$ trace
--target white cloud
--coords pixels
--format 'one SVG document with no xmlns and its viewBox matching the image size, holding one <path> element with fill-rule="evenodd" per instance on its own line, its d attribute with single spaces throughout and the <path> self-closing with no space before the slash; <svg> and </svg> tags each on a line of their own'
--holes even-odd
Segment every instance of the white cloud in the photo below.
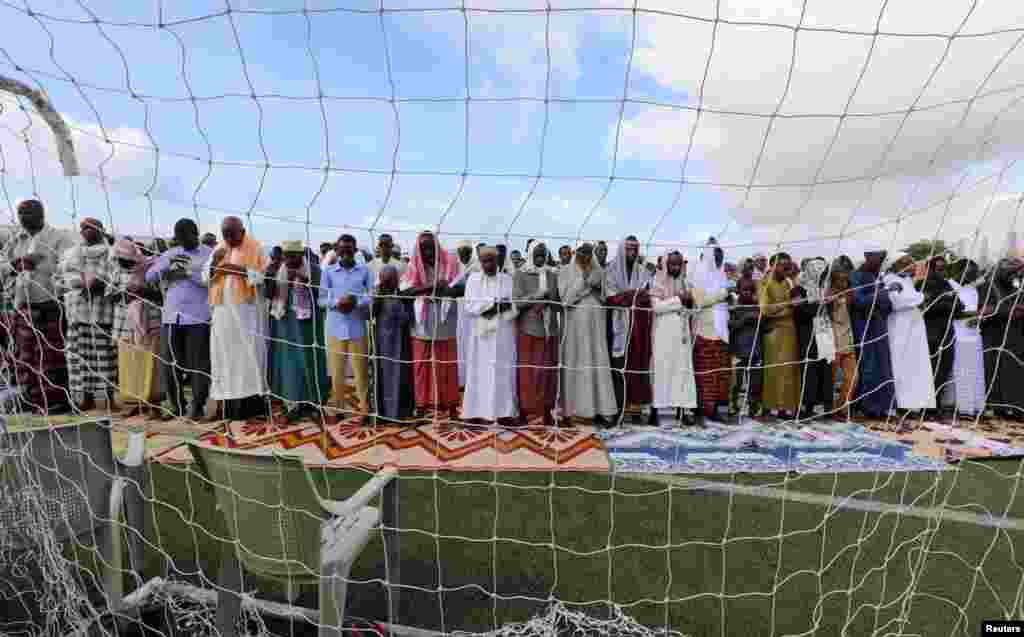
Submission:
<svg viewBox="0 0 1024 637">
<path fill-rule="evenodd" d="M 1017 33 L 955 39 L 944 61 L 945 38 L 881 36 L 875 41 L 862 35 L 800 30 L 794 43 L 794 29 L 719 23 L 712 48 L 712 23 L 647 14 L 640 21 L 639 43 L 633 71 L 694 109 L 640 108 L 628 113 L 619 136 L 620 159 L 679 162 L 687 148 L 697 106 L 719 112 L 703 112 L 695 137 L 688 178 L 736 186 L 722 189 L 721 206 L 737 221 L 737 235 L 762 241 L 856 233 L 858 228 L 887 223 L 879 233 L 889 239 L 938 234 L 955 237 L 973 233 L 979 223 L 992 236 L 1004 231 L 1008 220 L 978 213 L 992 193 L 993 179 L 977 193 L 956 192 L 963 171 L 989 176 L 1024 148 L 1024 109 L 1015 101 L 1024 95 L 1014 88 L 1024 70 L 1024 47 L 1016 47 Z M 923 13 L 905 4 L 889 3 L 880 26 L 883 31 L 906 33 L 953 33 L 964 19 L 969 3 L 948 3 Z M 874 31 L 880 2 L 810 4 L 802 26 Z M 797 25 L 801 3 L 784 0 L 754 2 L 729 0 L 721 5 L 722 18 Z M 1019 24 L 1020 14 L 1011 4 L 984 3 L 985 9 L 967 21 L 965 33 Z M 895 225 L 902 211 L 957 194 L 950 205 L 931 208 Z M 1012 172 L 995 196 L 1013 189 L 1017 174 Z M 979 93 L 1002 92 L 972 101 Z M 617 127 L 609 125 L 609 145 Z M 697 101 L 703 80 L 703 102 Z"/>
<path fill-rule="evenodd" d="M 157 171 L 156 154 L 144 130 L 127 126 L 107 127 L 104 131 L 97 123 L 80 121 L 64 116 L 70 130 L 81 174 L 84 179 L 98 179 L 102 173 L 112 190 L 137 194 L 151 192 L 154 198 L 181 202 L 185 197 L 181 179 L 165 171 Z M 51 177 L 63 174 L 53 133 L 43 120 L 31 111 L 22 111 L 11 98 L 3 96 L 0 100 L 0 146 L 2 150 L 6 173 L 13 178 L 25 180 L 35 177 Z"/>
</svg>

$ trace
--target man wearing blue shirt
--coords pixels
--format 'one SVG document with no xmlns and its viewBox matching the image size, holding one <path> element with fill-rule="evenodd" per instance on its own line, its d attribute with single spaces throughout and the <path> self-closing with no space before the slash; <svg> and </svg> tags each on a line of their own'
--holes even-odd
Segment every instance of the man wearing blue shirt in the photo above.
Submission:
<svg viewBox="0 0 1024 637">
<path fill-rule="evenodd" d="M 339 237 L 335 250 L 338 261 L 323 268 L 319 304 L 327 310 L 327 322 L 326 326 L 328 367 L 332 381 L 331 405 L 341 410 L 347 389 L 346 367 L 350 360 L 353 373 L 358 411 L 363 417 L 364 424 L 369 420 L 368 397 L 368 366 L 367 325 L 373 280 L 367 266 L 356 262 L 357 241 L 352 235 L 344 234 Z"/>
<path fill-rule="evenodd" d="M 164 290 L 161 333 L 161 355 L 165 393 L 171 404 L 171 410 L 164 412 L 164 420 L 185 416 L 192 420 L 203 418 L 211 384 L 210 323 L 211 316 L 207 283 L 202 280 L 201 271 L 214 250 L 199 242 L 199 228 L 192 219 L 182 218 L 174 225 L 174 236 L 178 246 L 165 252 L 146 272 L 146 281 L 151 284 L 160 283 Z M 184 385 L 186 374 L 190 379 L 193 400 L 186 412 Z M 216 415 L 210 414 L 210 419 L 214 420 Z"/>
</svg>

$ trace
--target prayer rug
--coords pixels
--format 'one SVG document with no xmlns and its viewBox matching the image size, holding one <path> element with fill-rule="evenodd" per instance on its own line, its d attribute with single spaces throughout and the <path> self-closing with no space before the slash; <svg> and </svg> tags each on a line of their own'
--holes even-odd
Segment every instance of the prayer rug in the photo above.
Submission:
<svg viewBox="0 0 1024 637">
<path fill-rule="evenodd" d="M 711 423 L 706 427 L 675 428 L 641 427 L 608 430 L 598 433 L 607 447 L 612 470 L 623 473 L 724 474 L 742 472 L 751 473 L 797 472 L 802 473 L 933 471 L 948 468 L 942 459 L 914 454 L 913 446 L 896 440 L 888 440 L 853 423 L 821 422 L 800 426 L 762 423 L 748 419 L 737 425 Z"/>
<path fill-rule="evenodd" d="M 277 424 L 230 422 L 199 436 L 204 442 L 236 449 L 298 453 L 303 456 L 307 465 L 315 467 L 368 467 L 395 466 L 401 469 L 427 470 L 494 471 L 609 471 L 609 465 L 604 446 L 591 427 L 549 428 L 539 427 L 509 428 L 448 423 L 422 425 L 415 427 L 367 427 L 346 423 L 325 427 L 310 422 L 284 426 Z M 192 460 L 187 447 L 179 442 L 150 455 L 155 461 L 167 463 L 186 463 Z"/>
<path fill-rule="evenodd" d="M 1003 459 L 1024 457 L 1024 448 L 1019 441 L 1010 436 L 1002 437 L 996 432 L 980 432 L 938 423 L 926 422 L 917 425 L 914 431 L 907 433 L 887 432 L 879 432 L 880 436 L 886 439 L 912 445 L 916 454 L 943 459 L 949 462 L 957 462 L 961 460 Z"/>
</svg>

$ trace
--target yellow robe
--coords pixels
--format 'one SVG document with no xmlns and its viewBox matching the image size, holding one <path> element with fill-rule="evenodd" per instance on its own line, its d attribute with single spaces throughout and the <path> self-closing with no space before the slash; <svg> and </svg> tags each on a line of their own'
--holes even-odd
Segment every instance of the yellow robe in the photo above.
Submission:
<svg viewBox="0 0 1024 637">
<path fill-rule="evenodd" d="M 796 411 L 800 402 L 800 368 L 797 335 L 789 293 L 789 286 L 772 278 L 764 278 L 759 287 L 759 301 L 764 332 L 763 341 L 764 373 L 762 399 L 764 410 Z"/>
</svg>

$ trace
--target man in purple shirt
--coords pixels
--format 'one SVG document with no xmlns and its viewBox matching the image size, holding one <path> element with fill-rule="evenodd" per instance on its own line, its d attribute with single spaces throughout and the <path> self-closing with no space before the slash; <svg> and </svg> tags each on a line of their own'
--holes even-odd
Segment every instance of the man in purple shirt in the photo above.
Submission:
<svg viewBox="0 0 1024 637">
<path fill-rule="evenodd" d="M 174 238 L 178 245 L 164 253 L 150 268 L 146 275 L 147 282 L 153 283 L 159 281 L 165 290 L 161 332 L 161 357 L 164 367 L 165 392 L 171 403 L 171 411 L 165 413 L 165 421 L 184 416 L 194 421 L 203 418 L 210 389 L 210 312 L 207 286 L 202 282 L 201 273 L 212 252 L 211 248 L 200 244 L 198 227 L 193 220 L 184 217 L 174 225 Z M 183 383 L 186 374 L 190 375 L 192 402 L 186 411 Z"/>
</svg>

